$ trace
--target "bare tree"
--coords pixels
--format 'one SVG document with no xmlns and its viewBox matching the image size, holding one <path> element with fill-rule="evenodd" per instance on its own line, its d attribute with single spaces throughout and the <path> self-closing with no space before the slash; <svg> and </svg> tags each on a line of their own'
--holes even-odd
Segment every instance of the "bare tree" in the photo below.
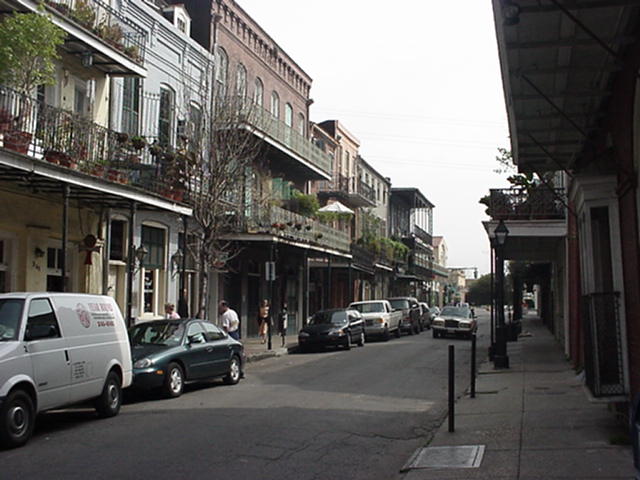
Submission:
<svg viewBox="0 0 640 480">
<path fill-rule="evenodd" d="M 172 175 L 179 186 L 186 191 L 188 202 L 193 210 L 192 218 L 198 238 L 197 245 L 191 247 L 200 270 L 198 307 L 200 316 L 207 316 L 210 281 L 209 272 L 225 270 L 229 263 L 240 251 L 237 243 L 229 239 L 229 234 L 237 231 L 242 224 L 247 202 L 248 188 L 254 188 L 247 179 L 253 169 L 259 166 L 262 156 L 262 140 L 255 134 L 259 118 L 252 113 L 252 107 L 246 99 L 237 97 L 217 98 L 211 113 L 205 113 L 198 119 L 191 119 L 191 132 L 184 137 L 176 156 L 178 168 L 173 170 Z M 255 201 L 255 195 L 249 195 Z"/>
</svg>

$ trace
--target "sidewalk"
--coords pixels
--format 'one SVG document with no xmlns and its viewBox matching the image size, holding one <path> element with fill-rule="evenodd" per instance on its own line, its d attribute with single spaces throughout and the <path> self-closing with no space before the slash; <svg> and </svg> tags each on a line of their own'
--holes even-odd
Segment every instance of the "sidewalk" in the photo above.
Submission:
<svg viewBox="0 0 640 480">
<path fill-rule="evenodd" d="M 432 447 L 484 445 L 484 455 L 478 468 L 429 468 L 411 469 L 401 477 L 406 480 L 450 479 L 634 479 L 634 473 L 631 446 L 616 446 L 610 443 L 625 435 L 625 429 L 619 425 L 605 404 L 589 402 L 582 384 L 568 364 L 554 338 L 538 318 L 529 317 L 523 321 L 523 331 L 531 334 L 507 345 L 511 366 L 510 370 L 496 371 L 489 362 L 482 364 L 478 377 L 475 400 L 466 393 L 455 404 L 455 433 L 448 433 L 448 421 L 444 421 L 428 446 Z M 413 458 L 423 465 L 448 465 L 453 452 L 449 449 L 429 448 Z M 453 464 L 460 465 L 463 455 L 474 455 L 471 449 L 458 449 L 454 456 L 458 457 Z M 476 452 L 476 460 L 482 456 Z"/>
<path fill-rule="evenodd" d="M 279 336 L 272 336 L 272 350 L 267 350 L 267 344 L 262 344 L 260 338 L 256 337 L 243 338 L 241 340 L 244 345 L 244 350 L 247 362 L 254 362 L 273 357 L 284 355 L 296 348 L 298 344 L 298 340 L 297 335 L 288 335 L 285 339 L 285 346 L 282 348 L 282 338 Z"/>
</svg>

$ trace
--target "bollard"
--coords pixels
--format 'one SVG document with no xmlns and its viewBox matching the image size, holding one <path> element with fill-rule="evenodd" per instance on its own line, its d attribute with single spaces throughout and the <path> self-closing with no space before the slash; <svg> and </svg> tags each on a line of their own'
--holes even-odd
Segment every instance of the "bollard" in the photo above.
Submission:
<svg viewBox="0 0 640 480">
<path fill-rule="evenodd" d="M 449 414 L 448 432 L 454 432 L 455 427 L 454 416 L 454 408 L 455 394 L 454 390 L 455 386 L 455 368 L 454 345 L 449 345 L 449 396 L 448 400 Z"/>
<path fill-rule="evenodd" d="M 472 341 L 471 346 L 471 377 L 470 394 L 470 398 L 475 398 L 476 390 L 476 345 L 477 337 L 475 333 L 473 333 L 471 341 Z"/>
</svg>

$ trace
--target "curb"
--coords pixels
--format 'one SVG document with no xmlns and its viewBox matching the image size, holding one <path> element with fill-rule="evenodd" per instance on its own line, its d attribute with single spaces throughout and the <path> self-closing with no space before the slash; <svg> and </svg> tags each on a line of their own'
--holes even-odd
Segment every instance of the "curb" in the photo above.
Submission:
<svg viewBox="0 0 640 480">
<path fill-rule="evenodd" d="M 270 351 L 265 351 L 246 355 L 245 360 L 248 363 L 253 363 L 270 358 L 278 357 L 292 353 L 296 353 L 299 345 L 295 344 L 284 347 L 277 348 Z"/>
</svg>

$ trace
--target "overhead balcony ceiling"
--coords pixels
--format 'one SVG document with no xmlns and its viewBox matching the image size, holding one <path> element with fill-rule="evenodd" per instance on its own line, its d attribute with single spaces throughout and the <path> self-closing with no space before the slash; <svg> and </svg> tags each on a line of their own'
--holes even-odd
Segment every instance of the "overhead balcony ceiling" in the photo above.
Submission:
<svg viewBox="0 0 640 480">
<path fill-rule="evenodd" d="M 572 169 L 588 141 L 592 138 L 604 114 L 603 108 L 611 93 L 612 80 L 621 67 L 620 57 L 625 48 L 636 40 L 640 0 L 493 0 L 494 13 L 510 132 L 513 157 L 520 171 L 539 172 Z M 518 22 L 510 25 L 504 9 L 510 6 L 516 11 L 519 6 Z"/>
</svg>

